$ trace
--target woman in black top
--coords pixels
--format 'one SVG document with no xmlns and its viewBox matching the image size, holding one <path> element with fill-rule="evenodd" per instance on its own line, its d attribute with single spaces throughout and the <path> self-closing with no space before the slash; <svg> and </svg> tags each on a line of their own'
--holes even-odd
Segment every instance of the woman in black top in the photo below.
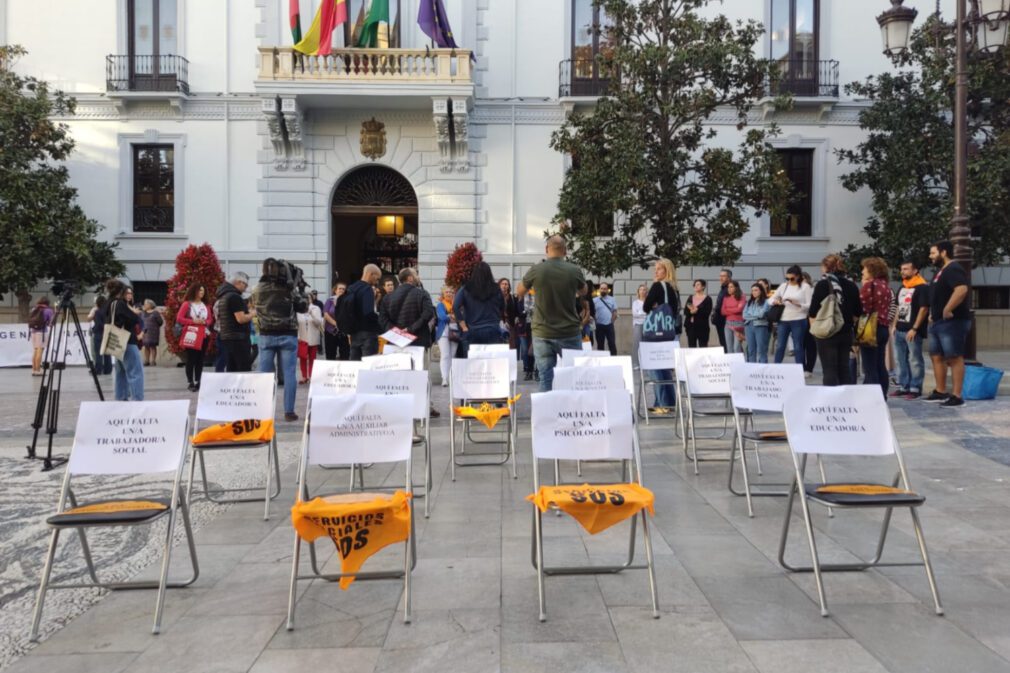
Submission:
<svg viewBox="0 0 1010 673">
<path fill-rule="evenodd" d="M 677 316 L 681 309 L 678 294 L 675 288 L 676 280 L 675 269 L 669 259 L 661 258 L 656 261 L 654 268 L 654 281 L 650 288 L 643 305 L 643 310 L 647 315 L 660 305 L 667 304 L 670 308 L 672 315 Z M 675 393 L 673 383 L 655 385 L 656 395 L 654 413 L 664 413 L 675 405 Z M 668 381 L 673 382 L 673 370 L 652 370 L 653 377 L 657 382 Z M 650 318 L 646 317 L 646 327 Z"/>
<path fill-rule="evenodd" d="M 511 284 L 508 279 L 503 277 L 499 280 L 498 284 L 502 294 L 504 305 L 502 319 L 507 335 L 507 340 L 511 349 L 517 348 L 517 322 L 518 312 L 515 298 L 512 293 Z"/>
<path fill-rule="evenodd" d="M 110 279 L 106 285 L 109 302 L 107 308 L 107 323 L 126 330 L 129 335 L 126 350 L 122 358 L 115 358 L 114 385 L 115 399 L 121 401 L 131 400 L 144 401 L 144 373 L 137 335 L 140 318 L 128 304 L 126 298 L 128 288 L 120 280 Z"/>
<path fill-rule="evenodd" d="M 713 303 L 711 297 L 707 295 L 707 282 L 702 279 L 694 280 L 694 292 L 685 303 L 685 320 L 684 329 L 686 333 L 689 347 L 707 347 L 710 334 L 710 318 L 713 307 Z"/>
</svg>

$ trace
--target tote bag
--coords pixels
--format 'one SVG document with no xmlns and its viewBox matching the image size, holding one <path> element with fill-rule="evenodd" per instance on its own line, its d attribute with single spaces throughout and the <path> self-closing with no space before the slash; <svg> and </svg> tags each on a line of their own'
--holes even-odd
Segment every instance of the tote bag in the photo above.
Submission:
<svg viewBox="0 0 1010 673">
<path fill-rule="evenodd" d="M 856 333 L 856 343 L 861 346 L 872 348 L 877 347 L 877 330 L 879 319 L 877 311 L 873 311 L 868 314 L 865 314 L 859 318 Z M 875 288 L 871 284 L 871 297 L 875 297 Z"/>
<path fill-rule="evenodd" d="M 663 342 L 674 341 L 678 339 L 677 318 L 669 303 L 667 283 L 663 282 L 664 302 L 652 309 L 646 317 L 642 327 L 642 341 L 651 342 Z"/>
<path fill-rule="evenodd" d="M 100 354 L 114 357 L 118 360 L 123 360 L 130 337 L 129 331 L 121 327 L 116 326 L 114 322 L 115 318 L 115 304 L 118 302 L 114 302 L 109 312 L 110 316 L 110 320 L 106 325 L 103 334 L 102 341 L 100 345 Z"/>
<path fill-rule="evenodd" d="M 182 348 L 194 350 L 201 350 L 205 339 L 206 332 L 204 325 L 188 325 L 183 329 L 179 343 Z"/>
</svg>

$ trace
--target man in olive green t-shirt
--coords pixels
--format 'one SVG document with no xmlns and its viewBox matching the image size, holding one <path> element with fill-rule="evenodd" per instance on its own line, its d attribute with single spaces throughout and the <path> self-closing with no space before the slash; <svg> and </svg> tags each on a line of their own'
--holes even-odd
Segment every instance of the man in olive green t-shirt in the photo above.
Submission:
<svg viewBox="0 0 1010 673">
<path fill-rule="evenodd" d="M 582 345 L 580 317 L 577 310 L 576 295 L 579 287 L 585 280 L 582 271 L 575 265 L 565 260 L 567 249 L 566 241 L 560 236 L 551 236 L 546 243 L 546 260 L 533 266 L 523 278 L 517 289 L 517 296 L 521 299 L 527 291 L 533 290 L 536 296 L 532 326 L 534 356 L 540 377 L 540 390 L 546 392 L 552 390 L 553 370 L 562 349 L 580 349 Z"/>
</svg>

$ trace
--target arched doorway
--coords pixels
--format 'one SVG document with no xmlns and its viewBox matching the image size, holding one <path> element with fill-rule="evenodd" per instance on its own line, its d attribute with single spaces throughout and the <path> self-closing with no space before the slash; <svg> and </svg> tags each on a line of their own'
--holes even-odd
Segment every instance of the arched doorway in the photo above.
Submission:
<svg viewBox="0 0 1010 673">
<path fill-rule="evenodd" d="M 345 175 L 334 191 L 332 202 L 331 268 L 341 281 L 351 282 L 359 278 L 364 264 L 371 263 L 378 265 L 384 274 L 394 274 L 404 267 L 417 267 L 418 237 L 417 199 L 413 187 L 405 177 L 393 169 L 377 165 L 368 165 L 356 169 Z M 379 217 L 391 217 L 397 219 L 378 222 Z"/>
</svg>

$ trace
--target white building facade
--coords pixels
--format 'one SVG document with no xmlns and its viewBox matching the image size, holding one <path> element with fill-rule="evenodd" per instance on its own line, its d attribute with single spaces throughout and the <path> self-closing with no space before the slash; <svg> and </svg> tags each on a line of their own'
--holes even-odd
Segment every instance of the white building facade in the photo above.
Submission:
<svg viewBox="0 0 1010 673">
<path fill-rule="evenodd" d="M 543 232 L 549 228 L 569 159 L 549 148 L 549 139 L 570 110 L 590 109 L 602 85 L 589 60 L 599 42 L 590 26 L 603 22 L 587 0 L 444 0 L 459 50 L 434 49 L 416 24 L 419 0 L 389 0 L 394 50 L 345 49 L 364 0 L 347 0 L 351 21 L 335 30 L 332 57 L 295 57 L 284 0 L 0 0 L 0 42 L 25 46 L 30 52 L 17 67 L 77 97 L 77 115 L 66 120 L 78 145 L 69 165 L 82 208 L 106 227 L 103 235 L 116 242 L 139 298 L 159 296 L 179 250 L 191 243 L 212 243 L 226 271 L 241 269 L 256 277 L 263 257 L 283 257 L 303 267 L 310 283 L 325 295 L 334 279 L 353 280 L 367 260 L 391 271 L 415 263 L 433 293 L 442 284 L 446 255 L 460 242 L 475 241 L 497 274 L 515 281 L 543 255 Z M 731 0 L 708 7 L 736 19 L 758 19 L 770 28 L 758 48 L 763 55 L 790 61 L 786 85 L 794 95 L 795 109 L 779 114 L 760 104 L 752 116 L 753 124 L 776 123 L 786 168 L 808 196 L 785 221 L 754 218 L 734 274 L 744 281 L 765 276 L 779 283 L 785 267 L 796 262 L 813 273 L 822 255 L 860 241 L 870 208 L 868 195 L 847 193 L 838 180 L 848 169 L 838 164 L 833 151 L 859 143 L 858 113 L 866 103 L 845 97 L 844 84 L 888 69 L 874 17 L 889 6 L 884 0 Z M 648 272 L 634 269 L 613 280 L 625 306 Z M 736 145 L 740 133 L 730 112 L 712 118 L 720 143 Z M 978 269 L 974 282 L 1003 290 L 1010 285 L 1010 270 Z M 718 269 L 681 268 L 678 275 L 685 292 L 694 277 L 715 280 Z M 320 0 L 301 0 L 302 30 L 306 31 Z M 924 16 L 933 11 L 933 0 L 905 0 Z M 990 339 L 981 334 L 980 346 L 1010 333 L 1001 318 Z M 953 0 L 943 0 L 944 11 L 951 15 Z"/>
</svg>

